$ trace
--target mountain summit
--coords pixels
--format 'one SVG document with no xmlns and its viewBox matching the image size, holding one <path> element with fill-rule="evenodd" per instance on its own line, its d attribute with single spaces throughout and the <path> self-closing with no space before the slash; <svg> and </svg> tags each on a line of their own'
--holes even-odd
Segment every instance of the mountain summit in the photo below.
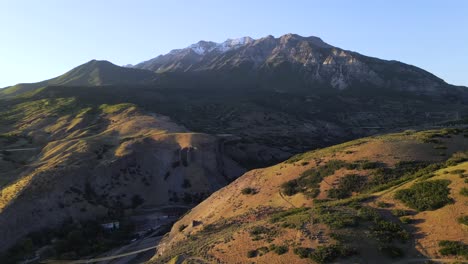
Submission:
<svg viewBox="0 0 468 264">
<path fill-rule="evenodd" d="M 324 89 L 328 90 L 361 89 L 387 89 L 439 95 L 446 92 L 447 84 L 439 78 L 419 68 L 396 61 L 387 61 L 362 55 L 356 52 L 345 50 L 326 43 L 318 37 L 304 37 L 294 34 L 287 34 L 277 38 L 269 36 L 255 40 L 249 37 L 245 37 L 237 39 L 229 39 L 222 43 L 203 41 L 191 45 L 186 48 L 173 50 L 169 53 L 135 65 L 135 68 L 150 70 L 159 73 L 215 73 L 216 77 L 203 76 L 204 81 L 208 78 L 215 79 L 224 74 L 231 75 L 233 71 L 243 76 L 235 74 L 235 78 L 226 77 L 221 79 L 241 83 L 248 83 L 263 86 L 279 91 L 292 90 L 315 90 Z M 262 83 L 258 84 L 260 78 Z"/>
<path fill-rule="evenodd" d="M 92 60 L 88 62 L 76 67 L 62 75 L 51 79 L 36 83 L 27 83 L 19 84 L 0 90 L 0 95 L 14 95 L 34 90 L 41 87 L 62 85 L 65 86 L 92 86 L 105 85 L 128 84 L 138 84 L 150 82 L 156 78 L 155 74 L 149 71 L 137 69 L 121 67 L 115 65 L 108 61 L 102 60 Z"/>
</svg>

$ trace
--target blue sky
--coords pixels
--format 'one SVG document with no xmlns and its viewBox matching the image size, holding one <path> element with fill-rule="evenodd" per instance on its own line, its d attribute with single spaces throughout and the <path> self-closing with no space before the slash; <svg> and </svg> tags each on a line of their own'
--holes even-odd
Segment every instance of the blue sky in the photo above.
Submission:
<svg viewBox="0 0 468 264">
<path fill-rule="evenodd" d="M 468 86 L 468 1 L 462 0 L 439 1 L 427 0 L 359 0 L 313 1 L 238 0 L 234 1 L 210 0 L 185 1 L 179 0 L 111 0 L 82 0 L 78 1 L 48 0 L 0 0 L 0 88 L 22 82 L 34 82 L 57 76 L 78 65 L 93 59 L 105 59 L 119 65 L 138 63 L 174 49 L 184 47 L 201 40 L 223 41 L 228 38 L 247 36 L 258 38 L 271 34 L 276 37 L 288 33 L 295 33 L 306 36 L 318 36 L 328 43 L 338 47 L 385 59 L 395 59 L 426 69 L 452 84 Z"/>
</svg>

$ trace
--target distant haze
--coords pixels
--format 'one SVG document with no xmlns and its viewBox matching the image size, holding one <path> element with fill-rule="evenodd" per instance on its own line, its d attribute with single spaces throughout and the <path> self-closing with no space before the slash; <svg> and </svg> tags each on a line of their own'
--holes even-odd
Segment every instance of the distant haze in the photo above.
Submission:
<svg viewBox="0 0 468 264">
<path fill-rule="evenodd" d="M 468 18 L 468 2 L 463 0 L 445 1 L 416 0 L 412 1 L 306 1 L 253 1 L 241 0 L 233 2 L 208 0 L 192 1 L 152 1 L 148 0 L 134 1 L 93 1 L 89 0 L 71 1 L 46 0 L 42 1 L 0 1 L 0 88 L 22 82 L 35 82 L 58 76 L 76 66 L 92 59 L 105 59 L 119 65 L 134 64 L 150 59 L 174 49 L 186 47 L 201 40 L 222 42 L 229 38 L 249 36 L 255 39 L 269 35 L 278 36 L 288 33 L 319 37 L 329 44 L 384 59 L 394 59 L 423 68 L 452 84 L 468 86 L 468 36 L 467 32 Z"/>
</svg>

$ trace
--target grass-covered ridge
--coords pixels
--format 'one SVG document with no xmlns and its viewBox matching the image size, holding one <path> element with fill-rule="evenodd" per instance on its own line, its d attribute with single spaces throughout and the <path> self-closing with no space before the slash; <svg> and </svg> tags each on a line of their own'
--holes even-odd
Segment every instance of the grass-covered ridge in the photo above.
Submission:
<svg viewBox="0 0 468 264">
<path fill-rule="evenodd" d="M 444 222 L 454 226 L 459 232 L 446 235 L 459 236 L 466 220 L 461 214 L 463 203 L 462 186 L 457 185 L 465 179 L 468 156 L 463 147 L 466 143 L 463 130 L 442 130 L 426 131 L 413 131 L 367 138 L 324 149 L 298 155 L 279 165 L 249 173 L 208 200 L 180 221 L 185 223 L 193 214 L 195 219 L 213 224 L 210 219 L 218 219 L 213 226 L 222 226 L 228 218 L 243 215 L 242 220 L 232 222 L 225 228 L 210 229 L 210 233 L 191 228 L 189 221 L 187 229 L 174 240 L 179 242 L 167 255 L 180 253 L 180 247 L 186 247 L 184 236 L 196 236 L 192 251 L 183 257 L 200 256 L 211 261 L 239 256 L 230 253 L 240 254 L 248 261 L 262 262 L 272 259 L 280 261 L 286 260 L 301 263 L 357 263 L 361 260 L 378 257 L 378 262 L 391 263 L 421 255 L 413 245 L 421 242 L 425 247 L 445 234 L 434 230 L 438 237 L 418 235 L 414 230 L 423 229 L 426 218 L 429 226 L 437 225 L 438 213 L 444 214 Z M 255 213 L 258 216 L 244 216 L 243 212 L 253 212 L 258 204 L 271 206 L 270 210 Z M 288 251 L 279 255 L 270 249 L 270 244 L 287 247 Z M 446 155 L 439 155 L 439 149 L 433 148 L 434 143 L 446 146 Z M 239 195 L 242 190 L 256 189 L 255 195 Z M 436 143 L 421 139 L 421 137 L 437 138 L 441 141 Z M 207 242 L 223 234 L 223 242 Z M 405 193 L 403 200 L 396 199 L 396 193 Z M 210 217 L 204 217 L 204 209 L 209 208 Z M 423 199 L 422 203 L 410 205 L 411 201 Z M 439 247 L 435 247 L 429 254 L 438 254 Z M 206 249 L 201 256 L 196 247 Z M 223 212 L 219 217 L 216 213 L 217 209 Z"/>
</svg>

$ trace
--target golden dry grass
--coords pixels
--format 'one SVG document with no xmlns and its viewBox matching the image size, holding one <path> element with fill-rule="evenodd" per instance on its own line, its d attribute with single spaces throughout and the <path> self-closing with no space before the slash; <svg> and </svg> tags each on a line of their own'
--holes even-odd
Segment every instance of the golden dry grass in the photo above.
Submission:
<svg viewBox="0 0 468 264">
<path fill-rule="evenodd" d="M 313 207 L 313 200 L 307 198 L 300 193 L 292 196 L 281 195 L 280 188 L 282 183 L 296 178 L 304 171 L 325 163 L 330 160 L 343 160 L 347 162 L 366 160 L 383 163 L 390 167 L 394 166 L 399 161 L 442 161 L 455 151 L 466 150 L 467 139 L 460 135 L 454 135 L 450 138 L 444 138 L 443 143 L 447 145 L 447 155 L 442 156 L 432 143 L 425 143 L 419 139 L 420 133 L 408 134 L 400 134 L 381 136 L 361 139 L 321 150 L 314 151 L 294 157 L 290 160 L 271 167 L 249 171 L 237 180 L 212 195 L 177 222 L 170 234 L 163 241 L 163 245 L 160 252 L 163 256 L 169 256 L 180 243 L 190 244 L 188 238 L 202 233 L 204 226 L 221 222 L 225 219 L 235 218 L 247 214 L 260 206 L 285 209 L 296 207 Z M 207 254 L 224 263 L 293 263 L 311 263 L 300 259 L 292 253 L 292 246 L 288 254 L 279 256 L 271 252 L 251 259 L 247 257 L 247 251 L 267 245 L 265 241 L 252 241 L 243 226 L 239 229 L 235 229 L 228 232 L 233 238 L 226 242 L 220 240 L 219 233 L 203 235 L 199 245 L 210 248 Z M 423 232 L 441 233 L 444 229 L 443 221 L 449 223 L 452 229 L 442 236 L 427 236 L 416 241 L 420 246 L 415 248 L 431 257 L 436 257 L 436 249 L 429 249 L 439 239 L 459 239 L 463 236 L 468 237 L 462 226 L 456 222 L 456 218 L 466 207 L 466 201 L 460 203 L 455 194 L 456 204 L 439 209 L 441 213 L 427 212 L 419 214 L 426 220 L 416 226 Z M 321 192 L 317 198 L 326 198 L 326 191 L 337 181 L 346 174 L 357 173 L 364 176 L 369 175 L 369 171 L 340 169 L 330 176 L 326 177 L 320 185 Z M 277 239 L 295 241 L 304 246 L 317 247 L 306 239 L 302 240 L 295 229 L 284 229 Z M 376 195 L 383 195 L 370 205 L 376 207 L 375 202 L 384 201 L 395 204 L 395 208 L 402 208 L 392 197 L 397 188 L 393 188 Z M 370 250 L 362 255 L 386 263 L 391 263 L 381 253 Z M 254 195 L 242 195 L 241 190 L 248 187 L 256 189 L 258 193 Z M 456 191 L 457 187 L 463 180 L 458 178 L 449 186 Z M 204 224 L 195 227 L 191 227 L 192 220 L 200 221 Z M 189 226 L 182 232 L 178 232 L 177 227 L 182 224 Z M 259 220 L 251 219 L 248 225 L 263 224 Z M 368 239 L 364 236 L 355 239 L 362 242 L 362 248 Z M 407 252 L 416 256 L 418 252 L 408 247 Z M 427 231 L 435 225 L 439 225 L 438 229 Z M 320 228 L 325 232 L 329 232 L 328 228 L 324 226 Z M 369 249 L 376 246 L 369 241 Z M 158 262 L 158 255 L 152 260 Z M 200 257 L 194 250 L 195 258 Z M 412 183 L 407 183 L 398 188 L 406 186 Z M 309 164 L 302 164 L 305 160 Z"/>
</svg>

